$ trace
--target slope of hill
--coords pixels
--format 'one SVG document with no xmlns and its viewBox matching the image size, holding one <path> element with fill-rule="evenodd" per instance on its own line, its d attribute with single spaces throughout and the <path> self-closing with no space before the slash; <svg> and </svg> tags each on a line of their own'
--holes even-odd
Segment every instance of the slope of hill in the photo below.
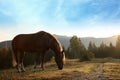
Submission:
<svg viewBox="0 0 120 80">
<path fill-rule="evenodd" d="M 109 43 L 111 42 L 115 47 L 116 43 L 117 36 L 111 36 L 113 37 L 103 38 L 98 38 L 88 37 L 84 37 L 80 38 L 82 42 L 86 48 L 88 47 L 90 40 L 93 44 L 94 42 L 96 46 L 100 46 L 101 43 L 105 43 L 107 45 L 111 44 Z M 62 47 L 63 45 L 65 49 L 67 49 L 70 43 L 69 41 L 71 38 L 72 37 L 65 36 L 55 35 L 61 43 L 62 45 Z M 8 41 L 0 42 L 0 48 L 9 47 L 11 47 L 11 40 Z"/>
</svg>

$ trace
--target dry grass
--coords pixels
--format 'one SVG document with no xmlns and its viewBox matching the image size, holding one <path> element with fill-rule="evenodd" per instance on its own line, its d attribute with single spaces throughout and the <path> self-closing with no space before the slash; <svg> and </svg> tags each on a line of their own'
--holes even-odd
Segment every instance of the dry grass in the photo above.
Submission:
<svg viewBox="0 0 120 80">
<path fill-rule="evenodd" d="M 85 79 L 92 80 L 98 80 L 98 79 L 102 80 L 104 77 L 104 80 L 114 80 L 116 78 L 120 79 L 120 64 L 119 62 L 114 60 L 109 62 L 110 61 L 103 61 L 103 59 L 96 59 L 92 61 L 84 62 L 80 62 L 76 59 L 72 60 L 67 60 L 63 70 L 58 70 L 56 64 L 54 62 L 50 63 L 46 63 L 45 66 L 46 66 L 46 70 L 44 71 L 38 70 L 40 71 L 35 72 L 31 71 L 33 70 L 33 67 L 32 66 L 26 67 L 26 72 L 22 73 L 18 73 L 17 74 L 16 69 L 12 69 L 4 70 L 0 71 L 0 80 L 87 80 Z"/>
<path fill-rule="evenodd" d="M 116 63 L 106 62 L 108 63 L 104 63 L 104 68 L 103 66 L 104 72 L 104 74 L 111 76 L 111 78 L 120 78 L 120 63 Z"/>
</svg>

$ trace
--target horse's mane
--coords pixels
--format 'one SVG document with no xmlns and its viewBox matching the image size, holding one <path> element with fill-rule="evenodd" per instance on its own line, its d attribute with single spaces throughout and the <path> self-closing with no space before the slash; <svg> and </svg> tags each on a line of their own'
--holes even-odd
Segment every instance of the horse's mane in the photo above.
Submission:
<svg viewBox="0 0 120 80">
<path fill-rule="evenodd" d="M 58 44 L 61 50 L 59 51 L 63 51 L 62 45 L 60 44 L 60 40 L 59 42 L 55 35 L 53 35 L 53 36 Z"/>
<path fill-rule="evenodd" d="M 53 38 L 57 43 L 60 48 L 60 52 L 61 51 L 63 50 L 62 46 L 59 41 L 56 37 L 54 33 L 53 35 L 44 31 L 40 31 L 35 34 L 37 34 L 41 33 L 39 34 L 43 33 L 45 35 L 46 34 L 52 37 L 53 37 Z"/>
</svg>

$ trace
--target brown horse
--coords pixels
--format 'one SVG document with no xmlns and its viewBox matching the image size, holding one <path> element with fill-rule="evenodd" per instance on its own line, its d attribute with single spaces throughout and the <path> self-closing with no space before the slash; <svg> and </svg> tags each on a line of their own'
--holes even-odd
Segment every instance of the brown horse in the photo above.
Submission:
<svg viewBox="0 0 120 80">
<path fill-rule="evenodd" d="M 46 32 L 42 31 L 40 31 L 40 32 L 32 34 L 21 34 L 16 36 L 12 41 L 12 47 L 14 55 L 13 57 L 14 63 L 16 62 L 17 63 L 13 65 L 15 66 L 16 65 L 18 71 L 18 72 L 25 71 L 23 64 L 24 54 L 24 52 L 35 52 L 37 53 L 35 59 L 35 64 L 34 69 L 36 69 L 38 61 L 39 56 L 41 55 L 41 67 L 44 71 L 44 57 L 46 52 L 50 49 L 52 49 L 54 51 L 55 55 L 55 60 L 57 64 L 59 70 L 60 68 L 60 70 L 63 69 L 63 64 L 65 59 L 65 55 L 64 54 L 63 49 L 59 41 L 52 35 Z"/>
</svg>

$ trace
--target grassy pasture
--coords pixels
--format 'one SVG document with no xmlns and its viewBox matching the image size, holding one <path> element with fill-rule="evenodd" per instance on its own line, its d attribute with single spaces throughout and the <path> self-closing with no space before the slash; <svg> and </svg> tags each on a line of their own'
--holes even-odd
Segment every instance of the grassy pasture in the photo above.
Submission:
<svg viewBox="0 0 120 80">
<path fill-rule="evenodd" d="M 62 70 L 58 70 L 56 65 L 55 62 L 49 62 L 45 64 L 45 68 L 46 67 L 45 71 L 43 71 L 39 68 L 40 69 L 36 72 L 33 72 L 33 66 L 28 66 L 24 68 L 26 68 L 26 72 L 22 73 L 17 73 L 15 68 L 11 69 L 1 70 L 0 73 L 0 80 L 120 80 L 120 60 L 118 59 L 107 58 L 103 59 L 93 59 L 92 61 L 80 62 L 78 62 L 80 61 L 76 59 L 70 60 L 66 60 L 66 64 L 64 65 L 64 69 Z"/>
</svg>

